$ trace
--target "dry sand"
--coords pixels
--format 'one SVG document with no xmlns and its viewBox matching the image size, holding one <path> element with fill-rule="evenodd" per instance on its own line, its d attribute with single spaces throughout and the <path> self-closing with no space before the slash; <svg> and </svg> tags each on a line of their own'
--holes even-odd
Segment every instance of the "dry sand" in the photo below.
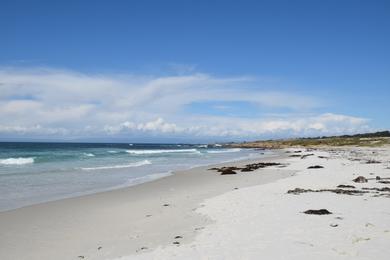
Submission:
<svg viewBox="0 0 390 260">
<path fill-rule="evenodd" d="M 141 259 L 295 259 L 328 259 L 364 259 L 368 260 L 389 259 L 390 253 L 390 184 L 382 183 L 374 177 L 390 178 L 390 148 L 344 148 L 336 149 L 304 152 L 303 154 L 314 154 L 303 159 L 296 157 L 290 158 L 287 169 L 298 171 L 294 176 L 276 181 L 272 183 L 250 187 L 228 192 L 222 195 L 205 200 L 203 208 L 197 210 L 211 219 L 215 222 L 205 227 L 192 242 L 181 245 L 161 246 L 155 250 L 141 254 L 134 254 L 120 258 L 120 260 Z M 322 189 L 335 189 L 339 184 L 356 186 L 350 190 L 370 191 L 361 195 L 348 195 L 329 192 L 309 192 L 296 195 L 286 193 L 296 188 L 317 190 Z M 328 215 L 309 215 L 302 213 L 310 209 L 326 209 L 333 213 Z M 356 183 L 351 180 L 359 176 L 370 179 L 365 183 Z M 308 166 L 320 165 L 325 168 L 308 169 Z"/>
</svg>

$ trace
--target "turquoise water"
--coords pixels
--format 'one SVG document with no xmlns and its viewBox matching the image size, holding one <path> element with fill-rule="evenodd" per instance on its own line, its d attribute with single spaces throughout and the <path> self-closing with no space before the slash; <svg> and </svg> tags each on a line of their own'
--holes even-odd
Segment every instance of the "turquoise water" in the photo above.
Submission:
<svg viewBox="0 0 390 260">
<path fill-rule="evenodd" d="M 133 185 L 169 175 L 172 171 L 204 165 L 259 156 L 270 152 L 262 151 L 223 148 L 216 146 L 177 144 L 107 144 L 73 143 L 0 143 L 0 211 L 7 210 L 47 201 L 76 196 Z"/>
</svg>

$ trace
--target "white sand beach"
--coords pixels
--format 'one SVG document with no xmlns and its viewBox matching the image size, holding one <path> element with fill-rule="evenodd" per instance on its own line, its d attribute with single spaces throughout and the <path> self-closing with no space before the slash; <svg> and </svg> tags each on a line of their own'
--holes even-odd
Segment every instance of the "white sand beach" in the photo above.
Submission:
<svg viewBox="0 0 390 260">
<path fill-rule="evenodd" d="M 261 160 L 267 162 L 278 162 L 284 165 L 270 167 L 229 175 L 221 175 L 208 167 L 196 168 L 151 182 L 124 189 L 46 203 L 0 213 L 0 259 L 222 259 L 314 259 L 387 259 L 390 252 L 390 183 L 390 148 L 350 148 L 326 148 L 319 150 L 293 149 L 280 150 L 280 156 Z M 323 215 L 304 214 L 303 211 L 325 209 L 333 214 Z M 233 162 L 225 165 L 239 167 L 257 161 Z M 369 180 L 364 183 L 356 183 L 352 180 L 362 175 Z M 336 188 L 338 185 L 353 185 L 353 187 Z M 307 169 L 317 165 L 324 167 L 316 169 Z"/>
</svg>

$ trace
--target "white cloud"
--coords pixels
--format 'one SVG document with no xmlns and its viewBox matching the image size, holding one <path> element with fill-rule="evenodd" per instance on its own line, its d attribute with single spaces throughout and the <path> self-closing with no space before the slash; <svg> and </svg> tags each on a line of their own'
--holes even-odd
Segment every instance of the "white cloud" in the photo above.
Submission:
<svg viewBox="0 0 390 260">
<path fill-rule="evenodd" d="M 168 133 L 172 134 L 177 133 L 191 136 L 213 136 L 236 137 L 253 137 L 281 133 L 292 136 L 306 134 L 304 135 L 311 135 L 352 133 L 360 131 L 369 130 L 366 124 L 369 121 L 366 119 L 342 115 L 328 113 L 316 116 L 301 118 L 293 117 L 289 119 L 245 119 L 235 118 L 234 120 L 216 117 L 203 120 L 203 125 L 195 125 L 184 127 L 179 127 L 175 124 L 165 122 L 162 118 L 148 122 L 139 124 L 127 121 L 121 124 L 114 126 L 106 126 L 104 130 L 111 134 L 115 134 L 138 131 L 147 132 L 151 132 Z M 213 121 L 213 124 L 208 123 L 209 119 Z"/>
<path fill-rule="evenodd" d="M 24 69 L 0 68 L 0 134 L 14 134 L 69 135 L 86 136 L 108 134 L 112 136 L 129 133 L 172 135 L 206 136 L 246 137 L 282 133 L 286 134 L 337 133 L 352 132 L 367 128 L 367 119 L 327 113 L 313 116 L 304 116 L 321 103 L 317 98 L 297 95 L 293 93 L 277 91 L 269 91 L 268 83 L 251 77 L 216 77 L 206 74 L 195 73 L 188 75 L 162 77 L 116 74 L 117 75 L 84 74 L 71 71 L 42 68 L 38 69 Z M 287 109 L 290 116 L 255 118 L 236 118 L 225 116 L 197 115 L 191 114 L 183 108 L 193 102 L 207 102 L 239 101 L 257 104 L 259 108 L 267 108 L 268 112 L 273 109 Z M 223 108 L 223 103 L 217 105 Z"/>
</svg>

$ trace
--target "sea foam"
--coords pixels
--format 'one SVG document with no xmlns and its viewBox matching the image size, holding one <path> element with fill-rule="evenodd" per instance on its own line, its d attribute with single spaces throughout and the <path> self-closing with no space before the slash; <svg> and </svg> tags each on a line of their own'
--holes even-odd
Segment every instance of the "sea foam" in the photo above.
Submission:
<svg viewBox="0 0 390 260">
<path fill-rule="evenodd" d="M 144 154 L 151 154 L 170 153 L 198 153 L 200 152 L 196 149 L 158 149 L 154 150 L 126 150 L 127 153 L 131 154 L 135 154 L 139 155 Z"/>
<path fill-rule="evenodd" d="M 0 159 L 0 164 L 3 165 L 19 165 L 30 164 L 34 163 L 34 158 L 30 157 L 31 158 L 25 158 L 19 157 L 21 158 L 14 158 Z"/>
<path fill-rule="evenodd" d="M 106 166 L 90 167 L 80 168 L 83 170 L 96 170 L 113 169 L 128 168 L 133 167 L 137 167 L 145 165 L 148 165 L 152 163 L 148 160 L 144 160 L 137 162 L 128 164 L 114 165 Z"/>
</svg>

